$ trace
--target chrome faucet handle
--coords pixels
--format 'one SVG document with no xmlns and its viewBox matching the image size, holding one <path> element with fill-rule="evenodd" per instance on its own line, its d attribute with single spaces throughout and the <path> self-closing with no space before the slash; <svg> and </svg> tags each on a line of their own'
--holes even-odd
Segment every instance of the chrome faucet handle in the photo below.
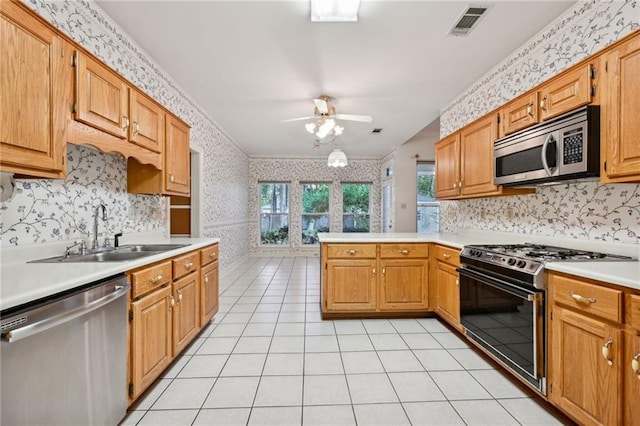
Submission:
<svg viewBox="0 0 640 426">
<path fill-rule="evenodd" d="M 119 247 L 119 238 L 123 236 L 123 233 L 121 232 L 114 234 L 114 247 L 117 248 Z"/>
<path fill-rule="evenodd" d="M 87 253 L 87 249 L 86 244 L 84 240 L 77 240 L 70 246 L 66 247 L 65 253 L 65 257 L 69 257 L 72 254 L 71 251 L 74 247 L 79 246 L 78 250 L 77 255 L 84 255 Z"/>
<path fill-rule="evenodd" d="M 110 248 L 111 246 L 111 238 L 109 236 L 105 236 L 104 240 L 104 244 L 103 247 L 106 248 Z"/>
</svg>

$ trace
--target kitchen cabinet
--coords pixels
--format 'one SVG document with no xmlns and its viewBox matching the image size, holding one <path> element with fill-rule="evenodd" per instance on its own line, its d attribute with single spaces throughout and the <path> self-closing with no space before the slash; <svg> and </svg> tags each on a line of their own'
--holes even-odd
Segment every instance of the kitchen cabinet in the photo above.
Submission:
<svg viewBox="0 0 640 426">
<path fill-rule="evenodd" d="M 155 380 L 173 360 L 172 343 L 172 307 L 175 303 L 172 293 L 171 284 L 171 262 L 167 261 L 149 267 L 145 267 L 130 274 L 132 288 L 131 295 L 132 299 L 129 317 L 131 325 L 130 337 L 129 366 L 130 373 L 129 398 L 133 400 L 143 393 Z"/>
<path fill-rule="evenodd" d="M 640 49 L 640 31 L 633 35 L 604 56 L 603 91 L 601 113 L 602 132 L 601 151 L 602 172 L 600 181 L 607 182 L 640 182 L 640 120 L 636 119 L 640 108 Z"/>
<path fill-rule="evenodd" d="M 498 137 L 500 138 L 533 125 L 591 103 L 595 100 L 596 76 L 597 58 L 594 58 L 588 63 L 578 65 L 556 76 L 532 90 L 518 97 L 501 107 L 498 113 L 500 120 Z"/>
<path fill-rule="evenodd" d="M 128 137 L 130 142 L 152 151 L 160 153 L 164 149 L 165 133 L 165 113 L 162 107 L 150 98 L 134 88 L 129 88 L 130 119 L 129 132 Z"/>
<path fill-rule="evenodd" d="M 199 266 L 200 256 L 200 252 L 194 252 L 172 259 L 174 280 L 173 285 L 173 296 L 175 300 L 175 304 L 173 316 L 173 353 L 176 357 L 191 341 L 196 336 L 200 329 L 200 271 Z"/>
<path fill-rule="evenodd" d="M 624 395 L 623 399 L 624 403 L 624 424 L 629 425 L 636 424 L 640 418 L 640 405 L 638 402 L 640 398 L 640 329 L 637 329 L 633 332 L 625 333 L 625 353 L 622 364 L 624 371 L 625 380 Z"/>
<path fill-rule="evenodd" d="M 202 265 L 200 281 L 201 283 L 201 302 L 200 309 L 201 315 L 200 326 L 204 327 L 218 311 L 219 305 L 219 273 L 218 250 L 217 244 L 200 251 L 201 265 Z"/>
<path fill-rule="evenodd" d="M 428 311 L 428 244 L 372 244 L 362 243 L 360 244 L 321 244 L 321 261 L 324 266 L 322 277 L 322 311 L 324 315 L 361 313 L 380 316 L 385 314 Z"/>
<path fill-rule="evenodd" d="M 159 170 L 150 166 L 141 164 L 134 158 L 129 158 L 127 170 L 128 192 L 143 194 L 154 194 L 190 196 L 190 151 L 189 146 L 190 129 L 188 125 L 167 112 L 165 116 L 165 144 L 163 154 L 163 169 Z"/>
<path fill-rule="evenodd" d="M 435 311 L 446 321 L 457 329 L 462 330 L 460 323 L 460 298 L 459 275 L 455 268 L 460 267 L 459 258 L 459 254 L 460 250 L 440 245 L 436 245 L 435 263 L 436 267 L 435 277 L 436 281 L 436 298 Z"/>
<path fill-rule="evenodd" d="M 3 0 L 0 4 L 0 87 L 0 109 L 2 113 L 2 125 L 0 129 L 0 171 L 14 173 L 30 177 L 61 178 L 66 177 L 66 126 L 72 94 L 72 77 L 69 65 L 72 50 L 69 44 L 54 30 L 16 3 Z"/>
<path fill-rule="evenodd" d="M 493 185 L 494 173 L 494 143 L 497 138 L 497 117 L 490 114 L 465 127 L 451 136 L 447 137 L 435 144 L 435 162 L 436 198 L 441 199 L 459 199 L 503 195 L 532 193 L 534 189 L 512 188 Z"/>
</svg>

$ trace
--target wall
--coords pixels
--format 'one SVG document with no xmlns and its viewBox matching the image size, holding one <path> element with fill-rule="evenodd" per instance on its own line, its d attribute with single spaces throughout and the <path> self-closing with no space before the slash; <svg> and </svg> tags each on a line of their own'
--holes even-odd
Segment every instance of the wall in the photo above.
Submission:
<svg viewBox="0 0 640 426">
<path fill-rule="evenodd" d="M 203 196 L 201 202 L 203 237 L 221 237 L 220 257 L 222 270 L 248 255 L 248 181 L 249 159 L 174 81 L 103 11 L 93 2 L 66 0 L 62 1 L 24 0 L 26 4 L 149 95 L 187 122 L 191 127 L 191 146 L 201 151 L 203 168 L 201 187 Z M 92 209 L 98 202 L 106 202 L 109 214 L 107 233 L 113 233 L 122 230 L 127 233 L 167 229 L 166 198 L 155 196 L 139 196 L 126 193 L 126 163 L 121 156 L 93 151 L 87 148 L 68 145 L 69 175 L 65 180 L 19 180 L 16 185 L 23 190 L 11 200 L 1 204 L 0 232 L 3 246 L 72 239 L 88 236 L 91 231 Z"/>
<path fill-rule="evenodd" d="M 613 242 L 640 244 L 640 185 L 603 185 L 593 181 L 538 188 L 535 195 L 473 200 L 441 203 L 441 230 L 454 232 L 463 229 L 485 229 Z M 588 0 L 579 2 L 472 85 L 441 111 L 441 137 L 446 136 L 549 78 L 638 28 L 640 21 L 640 10 L 637 0 L 615 1 Z M 508 213 L 510 207 L 513 212 L 512 219 Z"/>
<path fill-rule="evenodd" d="M 331 232 L 341 232 L 342 195 L 340 182 L 372 182 L 371 195 L 370 228 L 372 232 L 380 232 L 380 217 L 381 199 L 380 172 L 381 160 L 350 159 L 347 168 L 332 168 L 327 166 L 326 159 L 289 159 L 253 158 L 250 161 L 250 185 L 251 191 L 249 197 L 250 227 L 249 235 L 251 235 L 250 250 L 252 254 L 282 256 L 311 254 L 318 255 L 318 246 L 305 247 L 301 246 L 301 224 L 299 219 L 302 211 L 301 202 L 301 183 L 310 182 L 330 182 L 330 226 Z M 259 241 L 259 221 L 260 215 L 259 182 L 288 182 L 290 186 L 290 194 L 289 207 L 290 211 L 289 230 L 290 246 L 282 247 L 272 247 L 260 246 Z"/>
</svg>

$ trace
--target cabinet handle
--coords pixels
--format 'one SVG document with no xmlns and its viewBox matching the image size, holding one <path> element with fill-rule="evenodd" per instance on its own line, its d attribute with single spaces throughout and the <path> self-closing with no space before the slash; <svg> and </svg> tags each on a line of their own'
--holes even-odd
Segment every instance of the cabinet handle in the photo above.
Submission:
<svg viewBox="0 0 640 426">
<path fill-rule="evenodd" d="M 175 307 L 176 304 L 175 301 L 174 297 L 172 295 L 168 296 L 170 297 L 170 303 L 171 307 Z"/>
<path fill-rule="evenodd" d="M 171 183 L 175 182 L 174 181 L 174 177 L 173 174 L 169 174 L 169 178 Z"/>
<path fill-rule="evenodd" d="M 191 262 L 186 263 L 184 265 L 185 269 L 189 269 L 188 270 L 192 268 L 193 267 L 193 263 Z"/>
<path fill-rule="evenodd" d="M 533 117 L 533 112 L 532 107 L 533 109 L 533 103 L 530 103 L 527 107 L 527 114 L 532 117 Z"/>
<path fill-rule="evenodd" d="M 208 283 L 209 279 L 208 281 L 208 276 L 205 276 L 205 281 L 204 279 L 205 283 Z"/>
<path fill-rule="evenodd" d="M 405 255 L 409 254 L 410 251 L 406 249 L 402 249 L 404 250 L 399 250 L 400 253 Z"/>
<path fill-rule="evenodd" d="M 454 189 L 457 188 L 457 182 L 455 182 L 454 181 L 453 186 Z"/>
<path fill-rule="evenodd" d="M 445 252 L 442 256 L 444 257 L 442 258 L 449 259 L 451 258 L 451 255 L 446 253 Z"/>
<path fill-rule="evenodd" d="M 459 187 L 462 188 L 464 186 L 464 182 L 462 179 L 459 183 Z"/>
<path fill-rule="evenodd" d="M 610 347 L 613 343 L 613 339 L 609 338 L 604 344 L 602 347 L 602 355 L 605 359 L 606 360 L 608 365 L 611 366 L 613 365 L 613 361 L 610 357 Z"/>
<path fill-rule="evenodd" d="M 383 267 L 382 270 L 382 275 L 385 275 L 386 273 L 386 267 Z"/>
<path fill-rule="evenodd" d="M 376 267 L 372 268 L 372 276 L 375 276 L 376 272 L 376 268 L 374 268 Z"/>
<path fill-rule="evenodd" d="M 215 258 L 216 256 L 216 254 L 214 253 L 210 253 L 209 256 L 211 258 Z"/>
<path fill-rule="evenodd" d="M 357 251 L 353 249 L 349 249 L 351 250 L 347 250 L 347 253 L 350 255 L 355 255 Z"/>
<path fill-rule="evenodd" d="M 123 125 L 122 130 L 125 131 L 129 126 L 129 121 L 128 117 L 124 116 L 122 116 Z"/>
<path fill-rule="evenodd" d="M 632 371 L 636 374 L 638 379 L 640 380 L 640 351 L 639 353 L 635 355 L 632 359 L 631 364 Z"/>
<path fill-rule="evenodd" d="M 572 292 L 570 292 L 570 296 L 575 300 L 578 302 L 592 304 L 592 303 L 596 303 L 596 299 L 592 297 L 585 297 L 579 294 Z"/>
<path fill-rule="evenodd" d="M 458 277 L 456 280 L 456 286 L 459 286 L 460 282 L 460 280 Z"/>
<path fill-rule="evenodd" d="M 182 290 L 177 290 L 178 298 L 178 303 L 180 303 L 181 302 L 183 297 Z"/>
<path fill-rule="evenodd" d="M 138 122 L 134 122 L 134 126 L 133 129 L 134 127 L 133 135 L 136 136 L 139 132 L 139 126 Z"/>
<path fill-rule="evenodd" d="M 547 96 L 545 95 L 542 99 L 540 103 L 540 107 L 543 111 L 547 112 L 546 103 Z"/>
</svg>

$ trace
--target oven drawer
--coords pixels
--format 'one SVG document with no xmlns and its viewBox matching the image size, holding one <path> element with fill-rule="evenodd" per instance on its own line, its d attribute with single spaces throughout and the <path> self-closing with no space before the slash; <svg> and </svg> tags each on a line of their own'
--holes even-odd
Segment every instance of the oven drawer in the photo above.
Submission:
<svg viewBox="0 0 640 426">
<path fill-rule="evenodd" d="M 428 258 L 428 244 L 420 244 L 410 243 L 408 244 L 380 244 L 380 258 Z"/>
<path fill-rule="evenodd" d="M 327 248 L 328 258 L 376 258 L 376 244 L 328 244 Z"/>
<path fill-rule="evenodd" d="M 622 322 L 622 300 L 623 292 L 572 278 L 554 274 L 549 274 L 549 284 L 551 285 L 554 302 L 568 305 L 581 312 L 588 313 L 611 321 Z"/>
<path fill-rule="evenodd" d="M 436 260 L 447 263 L 454 266 L 459 266 L 460 264 L 459 257 L 460 253 L 460 249 L 457 249 L 439 245 L 436 245 Z"/>
</svg>

